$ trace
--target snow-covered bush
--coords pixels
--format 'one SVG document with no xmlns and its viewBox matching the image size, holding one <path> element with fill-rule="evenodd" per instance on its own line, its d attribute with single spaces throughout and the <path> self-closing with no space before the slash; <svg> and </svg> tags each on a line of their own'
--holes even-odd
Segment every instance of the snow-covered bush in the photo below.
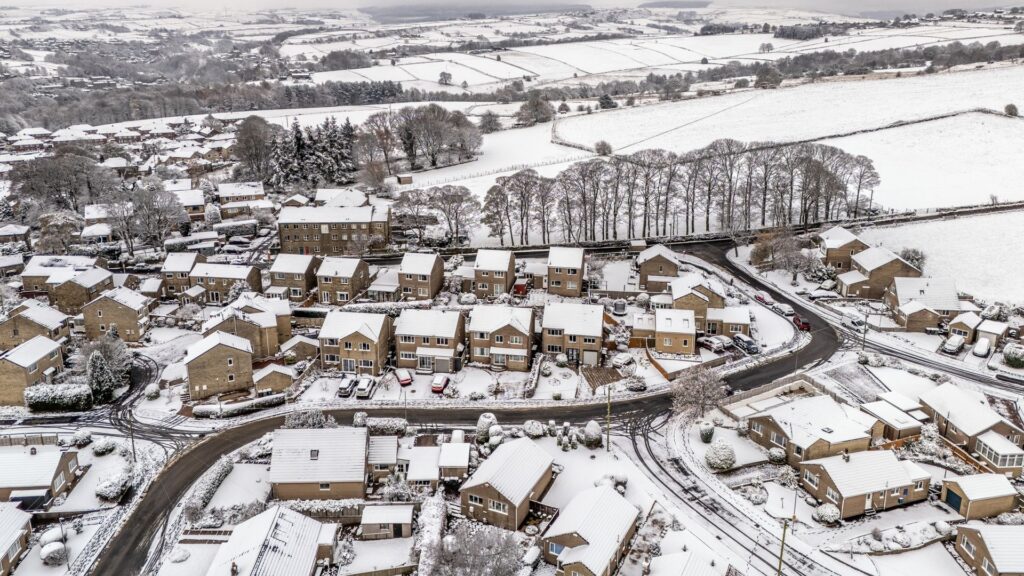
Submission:
<svg viewBox="0 0 1024 576">
<path fill-rule="evenodd" d="M 463 293 L 459 295 L 459 303 L 463 305 L 472 305 L 476 304 L 478 299 L 475 294 L 471 293 Z"/>
<path fill-rule="evenodd" d="M 395 476 L 390 476 L 384 479 L 383 486 L 378 490 L 377 495 L 387 502 L 410 502 L 418 498 L 421 494 L 420 489 L 410 485 L 402 478 Z"/>
<path fill-rule="evenodd" d="M 404 418 L 368 417 L 366 420 L 366 426 L 370 435 L 390 435 L 405 436 L 408 427 L 408 423 Z"/>
<path fill-rule="evenodd" d="M 1024 346 L 1013 344 L 1008 344 L 1003 351 L 1003 361 L 1009 367 L 1017 369 L 1024 368 Z"/>
<path fill-rule="evenodd" d="M 710 444 L 713 438 L 715 430 L 714 426 L 708 422 L 702 422 L 699 426 L 699 433 L 701 441 L 706 444 Z"/>
<path fill-rule="evenodd" d="M 366 427 L 367 416 L 367 412 L 356 412 L 353 416 L 353 426 L 358 428 L 362 427 Z"/>
<path fill-rule="evenodd" d="M 550 377 L 553 371 L 549 363 L 545 363 L 541 365 L 540 371 L 541 375 L 545 377 Z"/>
<path fill-rule="evenodd" d="M 128 489 L 132 479 L 132 472 L 130 467 L 126 466 L 121 470 L 107 474 L 100 479 L 96 487 L 95 493 L 100 499 L 113 502 L 119 501 Z"/>
<path fill-rule="evenodd" d="M 187 561 L 191 555 L 189 551 L 181 546 L 176 546 L 172 551 L 167 558 L 171 563 L 181 563 Z"/>
<path fill-rule="evenodd" d="M 944 536 L 950 533 L 951 527 L 947 522 L 943 521 L 936 521 L 933 525 L 936 532 L 940 535 Z"/>
<path fill-rule="evenodd" d="M 833 524 L 839 521 L 841 514 L 839 508 L 833 504 L 829 503 L 824 503 L 815 508 L 813 515 L 815 520 L 824 524 Z"/>
<path fill-rule="evenodd" d="M 182 502 L 182 513 L 189 522 L 195 522 L 202 518 L 203 512 L 217 490 L 233 469 L 234 463 L 228 456 L 222 456 L 217 462 L 206 471 Z"/>
<path fill-rule="evenodd" d="M 39 384 L 26 388 L 24 392 L 25 401 L 29 409 L 33 411 L 83 411 L 91 409 L 93 404 L 92 392 L 88 385 L 83 383 L 64 383 L 62 384 Z"/>
<path fill-rule="evenodd" d="M 736 461 L 736 456 L 733 447 L 726 441 L 720 438 L 713 442 L 705 455 L 705 460 L 708 466 L 714 470 L 721 471 L 727 470 L 733 467 Z"/>
<path fill-rule="evenodd" d="M 255 236 L 258 229 L 258 222 L 255 220 L 242 220 L 240 221 L 229 221 L 216 224 L 212 226 L 213 230 L 226 237 L 237 236 Z"/>
<path fill-rule="evenodd" d="M 504 439 L 505 433 L 503 427 L 497 423 L 488 428 L 487 435 L 489 445 L 494 448 L 501 444 Z"/>
<path fill-rule="evenodd" d="M 285 418 L 283 428 L 292 429 L 310 429 L 337 428 L 338 424 L 332 416 L 325 415 L 320 409 L 312 409 L 289 413 Z"/>
<path fill-rule="evenodd" d="M 545 436 L 545 427 L 540 421 L 534 420 L 526 420 L 523 425 L 523 431 L 527 437 L 534 439 Z"/>
<path fill-rule="evenodd" d="M 600 424 L 594 420 L 590 420 L 586 425 L 584 429 L 584 445 L 590 449 L 599 448 L 603 445 L 602 436 L 602 430 Z"/>
<path fill-rule="evenodd" d="M 119 442 L 110 437 L 103 437 L 93 443 L 92 448 L 93 453 L 97 456 L 103 456 L 111 453 L 120 446 Z"/>
<path fill-rule="evenodd" d="M 236 403 L 219 405 L 217 404 L 202 404 L 193 408 L 193 417 L 198 418 L 224 418 L 247 414 L 266 408 L 281 405 L 285 403 L 285 394 L 275 394 Z"/>
<path fill-rule="evenodd" d="M 38 543 L 39 546 L 45 546 L 54 542 L 62 542 L 66 541 L 66 531 L 60 526 L 55 526 L 45 531 L 39 538 Z"/>
<path fill-rule="evenodd" d="M 489 442 L 489 432 L 492 426 L 497 425 L 497 418 L 493 413 L 485 412 L 480 415 L 476 427 L 476 441 L 481 444 Z"/>
<path fill-rule="evenodd" d="M 50 566 L 59 566 L 67 563 L 68 555 L 66 547 L 62 542 L 52 542 L 40 548 L 40 557 L 45 565 Z"/>
<path fill-rule="evenodd" d="M 555 362 L 558 367 L 566 367 L 568 363 L 568 359 L 567 355 L 563 353 L 559 353 L 556 357 Z"/>
<path fill-rule="evenodd" d="M 774 447 L 768 450 L 768 459 L 770 463 L 775 464 L 781 464 L 785 463 L 786 459 L 786 451 L 778 447 Z"/>
<path fill-rule="evenodd" d="M 77 448 L 82 448 L 90 444 L 93 440 L 91 431 L 86 429 L 78 430 L 72 435 L 69 443 Z"/>
<path fill-rule="evenodd" d="M 144 391 L 145 397 L 150 400 L 154 400 L 160 397 L 160 389 L 159 385 L 155 383 L 150 383 L 152 384 L 147 385 Z"/>
<path fill-rule="evenodd" d="M 552 393 L 552 400 L 557 401 L 563 400 L 562 399 L 562 393 L 559 391 L 557 391 Z"/>
<path fill-rule="evenodd" d="M 451 399 L 458 398 L 460 395 L 458 385 L 453 382 L 446 386 L 443 391 L 441 395 L 445 398 Z"/>
<path fill-rule="evenodd" d="M 996 517 L 996 521 L 998 524 L 1009 525 L 1024 525 L 1024 512 L 1014 511 L 1006 512 L 1000 514 Z"/>
</svg>

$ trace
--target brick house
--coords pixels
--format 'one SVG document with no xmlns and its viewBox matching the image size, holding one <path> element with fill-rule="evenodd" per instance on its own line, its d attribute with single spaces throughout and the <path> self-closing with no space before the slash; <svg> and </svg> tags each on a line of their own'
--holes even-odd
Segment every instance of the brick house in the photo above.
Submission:
<svg viewBox="0 0 1024 576">
<path fill-rule="evenodd" d="M 67 342 L 71 329 L 71 317 L 36 300 L 27 300 L 11 311 L 8 317 L 0 323 L 0 350 L 8 350 L 29 340 L 36 336 L 45 336 L 63 345 Z"/>
<path fill-rule="evenodd" d="M 43 510 L 49 507 L 54 499 L 68 492 L 73 485 L 80 470 L 76 450 L 64 450 L 54 444 L 32 445 L 13 445 L 0 447 L 0 470 L 6 471 L 0 478 L 0 502 L 19 502 L 25 510 Z"/>
<path fill-rule="evenodd" d="M 19 564 L 24 554 L 29 548 L 29 538 L 31 534 L 31 514 L 21 509 L 19 502 L 1 502 L 0 507 L 0 548 L 5 552 L 0 558 L 0 576 L 10 576 Z"/>
<path fill-rule="evenodd" d="M 669 285 L 669 290 L 672 300 L 672 309 L 690 310 L 694 312 L 697 331 L 701 333 L 705 332 L 709 313 L 709 309 L 724 309 L 726 305 L 725 296 L 716 290 L 696 272 L 672 281 Z"/>
<path fill-rule="evenodd" d="M 654 342 L 654 349 L 658 352 L 666 354 L 673 354 L 692 355 L 696 353 L 696 323 L 694 313 L 689 310 L 665 309 L 655 309 L 654 314 L 653 336 Z M 634 330 L 634 336 L 638 335 Z"/>
<path fill-rule="evenodd" d="M 974 344 L 977 333 L 977 329 L 982 325 L 983 319 L 976 313 L 971 311 L 959 314 L 948 323 L 948 330 L 951 335 L 958 335 L 963 337 L 966 344 Z"/>
<path fill-rule="evenodd" d="M 234 335 L 247 340 L 250 344 L 254 358 L 268 358 L 276 355 L 280 349 L 280 342 L 275 314 L 263 311 L 255 312 L 246 312 L 233 307 L 228 307 L 213 314 L 202 326 L 201 330 L 204 336 L 209 336 L 217 332 L 222 332 Z"/>
<path fill-rule="evenodd" d="M 565 354 L 570 364 L 577 365 L 597 366 L 600 362 L 603 342 L 604 316 L 604 306 L 572 303 L 549 303 L 544 308 L 542 323 L 542 352 L 552 355 Z"/>
<path fill-rule="evenodd" d="M 139 342 L 149 325 L 149 314 L 153 300 L 131 289 L 122 287 L 108 290 L 84 306 L 82 311 L 86 337 L 89 341 L 97 339 L 116 327 L 117 335 L 126 342 Z"/>
<path fill-rule="evenodd" d="M 357 255 L 365 253 L 376 244 L 386 244 L 390 239 L 390 208 L 385 206 L 338 207 L 306 207 L 283 207 L 278 217 L 278 224 L 281 252 L 295 254 L 313 254 L 323 256 Z"/>
<path fill-rule="evenodd" d="M 205 212 L 206 204 L 204 192 L 200 189 L 191 189 L 187 190 L 182 190 L 172 191 L 177 197 L 189 220 L 193 222 L 202 221 L 205 219 Z"/>
<path fill-rule="evenodd" d="M 366 262 L 358 258 L 329 257 L 324 259 L 317 273 L 318 288 L 320 303 L 325 304 L 342 305 L 360 296 L 370 286 L 370 277 L 369 268 Z"/>
<path fill-rule="evenodd" d="M 348 373 L 380 375 L 388 360 L 392 331 L 392 321 L 389 316 L 382 314 L 331 311 L 327 316 L 318 335 L 321 352 L 321 366 L 325 368 L 336 368 Z"/>
<path fill-rule="evenodd" d="M 55 283 L 68 279 L 76 273 L 96 267 L 103 267 L 107 264 L 100 258 L 82 256 L 60 255 L 37 255 L 30 258 L 22 271 L 22 293 L 27 297 L 49 295 L 49 284 L 52 277 Z"/>
<path fill-rule="evenodd" d="M 529 370 L 533 344 L 534 324 L 533 308 L 523 308 L 500 305 L 476 305 L 470 312 L 468 327 L 470 356 L 472 362 L 489 365 L 493 368 L 505 368 L 510 370 L 523 371 Z"/>
<path fill-rule="evenodd" d="M 268 395 L 282 392 L 289 388 L 297 378 L 297 374 L 294 368 L 271 363 L 253 373 L 253 377 L 254 387 L 258 396 Z"/>
<path fill-rule="evenodd" d="M 319 353 L 319 341 L 315 339 L 300 335 L 296 335 L 281 344 L 281 354 L 294 354 L 295 360 L 308 360 L 316 357 Z"/>
<path fill-rule="evenodd" d="M 164 290 L 163 297 L 168 298 L 175 298 L 193 286 L 190 277 L 191 272 L 195 265 L 206 261 L 206 257 L 196 252 L 172 252 L 167 254 L 161 268 L 161 273 L 164 280 Z"/>
<path fill-rule="evenodd" d="M 398 270 L 398 277 L 402 298 L 406 300 L 428 300 L 433 298 L 440 292 L 444 279 L 444 264 L 441 258 L 436 254 L 405 253 Z"/>
<path fill-rule="evenodd" d="M 940 499 L 967 520 L 991 518 L 1016 509 L 1018 493 L 1006 476 L 992 473 L 983 473 L 943 479 Z"/>
<path fill-rule="evenodd" d="M 851 257 L 851 269 L 836 277 L 839 293 L 845 297 L 855 297 L 871 299 L 879 299 L 883 297 L 886 289 L 896 277 L 921 277 L 921 271 L 887 249 L 879 247 L 874 247 L 858 252 Z"/>
<path fill-rule="evenodd" d="M 780 448 L 786 452 L 788 463 L 794 467 L 806 460 L 826 457 L 844 453 L 852 453 L 868 450 L 873 438 L 882 437 L 882 425 L 873 417 L 852 407 L 840 404 L 828 396 L 810 396 L 796 399 L 776 405 L 751 415 L 747 419 L 750 440 L 767 449 Z"/>
<path fill-rule="evenodd" d="M 28 250 L 32 249 L 31 240 L 31 227 L 29 226 L 14 224 L 8 224 L 0 227 L 0 244 L 5 244 L 23 242 Z"/>
<path fill-rule="evenodd" d="M 544 561 L 557 567 L 557 574 L 599 576 L 616 574 L 621 563 L 628 553 L 630 545 L 639 523 L 639 510 L 612 487 L 604 485 L 580 491 L 560 512 L 541 537 L 541 550 Z"/>
<path fill-rule="evenodd" d="M 310 255 L 286 254 L 282 253 L 277 255 L 270 269 L 271 289 L 278 289 L 283 298 L 299 302 L 304 301 L 312 290 L 317 287 L 317 270 L 320 265 L 320 259 Z"/>
<path fill-rule="evenodd" d="M 368 473 L 367 458 L 368 435 L 366 428 L 339 427 L 320 429 L 279 429 L 274 431 L 270 470 L 271 493 L 273 498 L 281 500 L 316 500 L 361 499 L 365 497 L 365 484 Z"/>
<path fill-rule="evenodd" d="M 518 529 L 528 514 L 530 501 L 540 499 L 551 483 L 553 458 L 543 449 L 528 438 L 520 438 L 499 445 L 489 457 L 481 462 L 476 471 L 460 488 L 460 509 L 466 518 L 514 531 Z"/>
<path fill-rule="evenodd" d="M 709 308 L 704 323 L 704 332 L 711 335 L 725 335 L 731 337 L 737 334 L 750 335 L 751 313 L 748 307 L 742 306 L 728 306 L 724 308 Z"/>
<path fill-rule="evenodd" d="M 396 366 L 413 369 L 426 373 L 452 373 L 461 369 L 465 348 L 465 321 L 461 312 L 452 310 L 404 309 L 394 325 L 396 356 Z"/>
<path fill-rule="evenodd" d="M 224 264 L 196 263 L 189 275 L 191 286 L 201 286 L 205 291 L 205 302 L 212 304 L 229 304 L 228 298 L 233 286 L 239 283 L 243 283 L 248 291 L 263 292 L 260 270 L 252 266 Z"/>
<path fill-rule="evenodd" d="M 957 535 L 954 546 L 957 553 L 968 566 L 972 574 L 979 576 L 1018 576 L 1024 573 L 1024 559 L 1020 553 L 1022 539 L 1024 539 L 1024 526 L 984 524 L 965 524 L 957 527 Z"/>
<path fill-rule="evenodd" d="M 663 245 L 659 244 L 645 249 L 637 255 L 634 265 L 638 272 L 638 288 L 653 293 L 665 291 L 669 284 L 679 275 L 679 271 L 682 265 L 676 252 Z"/>
<path fill-rule="evenodd" d="M 503 294 L 510 293 L 515 280 L 515 257 L 511 251 L 482 249 L 477 252 L 473 267 L 474 275 L 472 289 L 473 293 L 479 298 L 486 298 Z"/>
<path fill-rule="evenodd" d="M 277 327 L 278 342 L 284 342 L 292 338 L 291 315 L 291 308 L 288 302 L 278 299 L 270 298 L 251 292 L 244 292 L 236 300 L 227 306 L 248 314 L 266 312 L 274 315 Z"/>
<path fill-rule="evenodd" d="M 915 332 L 922 332 L 929 328 L 936 328 L 940 322 L 949 320 L 961 313 L 961 303 L 954 280 L 946 278 L 914 277 L 895 277 L 886 288 L 882 297 L 883 301 L 892 313 L 896 321 L 908 331 Z"/>
<path fill-rule="evenodd" d="M 24 389 L 34 385 L 51 381 L 52 377 L 63 370 L 64 363 L 62 350 L 60 344 L 42 335 L 36 336 L 0 355 L 0 405 L 24 406 Z"/>
<path fill-rule="evenodd" d="M 235 183 L 223 182 L 218 185 L 217 193 L 218 201 L 222 204 L 234 202 L 260 200 L 266 198 L 264 186 L 262 182 L 241 182 Z"/>
<path fill-rule="evenodd" d="M 583 283 L 585 276 L 585 256 L 584 249 L 572 247 L 551 247 L 547 262 L 547 291 L 552 294 L 569 297 L 580 297 L 582 293 Z"/>
<path fill-rule="evenodd" d="M 842 520 L 913 503 L 927 499 L 931 477 L 928 472 L 912 461 L 898 459 L 892 450 L 870 450 L 805 461 L 799 465 L 801 487 L 820 502 L 835 504 L 839 509 Z"/>
<path fill-rule="evenodd" d="M 54 275 L 47 281 L 50 303 L 63 312 L 70 315 L 77 315 L 82 311 L 82 307 L 103 292 L 114 288 L 113 275 L 107 270 L 100 268 L 93 268 L 78 272 L 69 272 L 67 276 Z"/>
<path fill-rule="evenodd" d="M 819 250 L 819 256 L 823 265 L 831 266 L 841 273 L 850 269 L 852 256 L 869 248 L 867 244 L 860 240 L 856 235 L 842 227 L 837 226 L 819 233 L 814 238 Z"/>
<path fill-rule="evenodd" d="M 248 340 L 222 332 L 215 332 L 189 347 L 184 361 L 188 376 L 188 388 L 190 399 L 194 401 L 229 392 L 242 391 L 253 389 L 252 349 Z"/>
<path fill-rule="evenodd" d="M 359 528 L 360 540 L 375 540 L 395 538 L 407 538 L 412 536 L 412 530 L 414 506 L 410 504 L 379 504 L 364 507 L 360 521 Z"/>
</svg>

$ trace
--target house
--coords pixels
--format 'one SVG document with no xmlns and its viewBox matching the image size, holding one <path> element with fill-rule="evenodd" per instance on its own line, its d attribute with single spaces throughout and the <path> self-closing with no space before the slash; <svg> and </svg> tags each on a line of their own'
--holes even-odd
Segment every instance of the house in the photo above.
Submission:
<svg viewBox="0 0 1024 576">
<path fill-rule="evenodd" d="M 82 312 L 86 338 L 94 341 L 113 329 L 124 342 L 139 342 L 149 325 L 149 314 L 153 300 L 146 296 L 128 288 L 121 287 L 105 291 L 101 295 L 84 306 Z"/>
<path fill-rule="evenodd" d="M 639 510 L 611 486 L 602 485 L 581 491 L 563 508 L 541 537 L 541 550 L 544 561 L 557 567 L 559 573 L 566 575 L 604 576 L 616 574 L 619 566 L 627 553 L 639 520 Z"/>
<path fill-rule="evenodd" d="M 275 207 L 271 201 L 264 199 L 257 200 L 244 200 L 225 203 L 220 206 L 221 213 L 223 218 L 234 218 L 242 216 L 255 217 L 261 213 L 270 215 Z"/>
<path fill-rule="evenodd" d="M 168 298 L 175 298 L 193 286 L 190 279 L 190 274 L 195 265 L 206 261 L 206 257 L 196 252 L 170 252 L 166 256 L 161 268 L 161 274 L 164 280 L 164 290 L 163 297 Z"/>
<path fill-rule="evenodd" d="M 842 227 L 836 226 L 815 235 L 814 240 L 818 246 L 820 259 L 824 266 L 830 266 L 841 272 L 850 269 L 852 256 L 869 248 L 867 244 L 860 240 L 856 235 Z"/>
<path fill-rule="evenodd" d="M 1016 525 L 1001 525 L 973 523 L 958 526 L 954 548 L 959 556 L 968 566 L 972 573 L 981 576 L 1018 576 L 1024 573 L 1024 556 L 1021 552 L 1021 543 L 1024 538 L 1024 526 Z"/>
<path fill-rule="evenodd" d="M 21 274 L 25 267 L 24 260 L 24 256 L 21 254 L 12 254 L 14 255 L 0 256 L 0 278 L 7 278 L 16 275 Z"/>
<path fill-rule="evenodd" d="M 0 322 L 0 350 L 8 350 L 31 339 L 36 336 L 45 336 L 55 341 L 59 344 L 64 345 L 71 332 L 71 317 L 36 300 L 27 300 L 10 312 L 7 318 Z"/>
<path fill-rule="evenodd" d="M 965 312 L 958 315 L 949 322 L 948 327 L 950 335 L 958 335 L 963 337 L 966 344 L 972 344 L 975 342 L 976 332 L 983 322 L 982 318 L 977 313 L 973 312 Z"/>
<path fill-rule="evenodd" d="M 96 204 L 88 205 L 83 208 L 83 218 L 86 226 L 103 223 L 104 224 L 112 224 L 117 218 L 130 217 L 134 214 L 134 204 L 122 203 L 119 204 Z"/>
<path fill-rule="evenodd" d="M 827 395 L 797 398 L 781 404 L 777 403 L 748 417 L 749 439 L 767 449 L 780 448 L 786 452 L 788 464 L 795 467 L 804 460 L 822 458 L 839 454 L 859 452 L 869 449 L 872 438 L 881 436 L 881 425 L 874 417 L 837 402 Z"/>
<path fill-rule="evenodd" d="M 315 339 L 300 335 L 295 335 L 280 345 L 280 350 L 282 354 L 286 356 L 291 355 L 298 361 L 311 359 L 315 357 L 319 354 L 319 341 Z"/>
<path fill-rule="evenodd" d="M 470 347 L 470 358 L 472 362 L 489 365 L 495 369 L 506 369 L 518 371 L 529 371 L 533 338 L 533 309 L 513 307 L 502 305 L 476 305 L 470 312 L 468 327 Z"/>
<path fill-rule="evenodd" d="M 838 291 L 844 297 L 855 298 L 879 299 L 883 297 L 886 288 L 892 284 L 894 277 L 921 277 L 921 271 L 895 254 L 885 248 L 873 247 L 856 253 L 851 258 L 851 269 L 836 278 Z"/>
<path fill-rule="evenodd" d="M 278 217 L 278 231 L 281 244 L 281 252 L 295 254 L 314 254 L 324 256 L 361 255 L 373 247 L 385 244 L 390 240 L 390 208 L 386 206 L 338 207 L 307 207 L 284 207 Z"/>
<path fill-rule="evenodd" d="M 230 297 L 233 287 L 237 284 L 242 284 L 247 291 L 263 292 L 262 281 L 260 271 L 253 266 L 225 264 L 216 264 L 202 262 L 196 263 L 189 275 L 190 285 L 202 287 L 205 291 L 205 302 L 212 304 L 225 304 L 230 302 Z"/>
<path fill-rule="evenodd" d="M 687 310 L 665 309 L 656 309 L 653 313 L 637 314 L 634 320 L 632 335 L 635 338 L 641 338 L 647 340 L 647 346 L 653 348 L 659 353 L 670 354 L 693 355 L 696 351 L 696 324 L 693 311 Z"/>
<path fill-rule="evenodd" d="M 941 500 L 947 504 L 955 511 L 968 520 L 991 518 L 1016 509 L 1018 493 L 1006 476 L 999 474 L 983 473 L 944 479 L 942 485 Z"/>
<path fill-rule="evenodd" d="M 253 373 L 253 381 L 257 396 L 269 395 L 282 392 L 290 387 L 297 378 L 297 374 L 294 368 L 271 363 Z"/>
<path fill-rule="evenodd" d="M 202 325 L 201 330 L 204 336 L 209 336 L 217 332 L 222 332 L 243 338 L 250 343 L 251 350 L 255 358 L 268 358 L 276 355 L 280 348 L 280 341 L 277 329 L 276 316 L 271 312 L 262 311 L 248 312 L 232 307 L 228 307 L 216 312 Z"/>
<path fill-rule="evenodd" d="M 164 282 L 162 278 L 156 277 L 152 277 L 148 278 L 145 278 L 140 281 L 137 289 L 138 292 L 150 298 L 155 300 L 163 296 L 164 290 Z"/>
<path fill-rule="evenodd" d="M 861 410 L 876 419 L 883 424 L 882 436 L 888 440 L 896 440 L 918 436 L 921 432 L 922 422 L 885 400 L 878 400 L 873 402 L 865 403 L 860 406 Z"/>
<path fill-rule="evenodd" d="M 397 470 L 401 471 L 409 485 L 423 488 L 436 489 L 440 479 L 439 459 L 441 449 L 437 446 L 399 446 L 397 453 Z"/>
<path fill-rule="evenodd" d="M 542 351 L 551 355 L 565 354 L 570 364 L 583 364 L 589 366 L 597 366 L 600 362 L 603 342 L 604 314 L 604 306 L 572 303 L 547 303 L 544 309 L 542 323 Z"/>
<path fill-rule="evenodd" d="M 468 473 L 470 457 L 470 444 L 463 442 L 450 441 L 441 444 L 438 460 L 438 467 L 441 480 L 446 481 L 462 481 L 467 477 Z"/>
<path fill-rule="evenodd" d="M 1009 323 L 988 319 L 981 322 L 975 330 L 976 341 L 983 339 L 989 340 L 993 350 L 998 344 L 1002 343 L 1009 333 L 1010 328 Z"/>
<path fill-rule="evenodd" d="M 99 223 L 90 225 L 84 227 L 79 234 L 79 238 L 82 243 L 108 243 L 113 242 L 115 238 L 110 224 L 104 223 Z"/>
<path fill-rule="evenodd" d="M 299 207 L 306 206 L 310 203 L 310 199 L 304 195 L 298 194 L 294 194 L 287 198 L 281 203 L 282 207 Z"/>
<path fill-rule="evenodd" d="M 287 299 L 299 302 L 304 301 L 312 290 L 317 287 L 317 270 L 320 264 L 320 259 L 311 255 L 288 254 L 281 253 L 276 256 L 270 268 L 271 290 L 278 288 Z"/>
<path fill-rule="evenodd" d="M 372 483 L 377 481 L 392 475 L 398 470 L 398 438 L 394 436 L 371 436 L 368 441 L 367 458 L 367 465 Z"/>
<path fill-rule="evenodd" d="M 187 189 L 181 190 L 173 191 L 186 213 L 189 219 L 194 222 L 205 220 L 205 213 L 206 203 L 203 190 L 199 189 Z"/>
<path fill-rule="evenodd" d="M 396 357 L 396 366 L 404 368 L 412 368 L 419 372 L 430 373 L 436 372 L 451 373 L 461 370 L 465 348 L 465 320 L 461 312 L 452 310 L 412 309 L 403 309 L 394 326 Z"/>
<path fill-rule="evenodd" d="M 366 262 L 358 258 L 326 257 L 317 271 L 317 286 L 321 304 L 327 304 L 342 305 L 360 296 L 368 287 L 370 283 L 370 277 L 369 268 Z"/>
<path fill-rule="evenodd" d="M 414 508 L 413 504 L 384 504 L 364 506 L 357 535 L 363 540 L 374 540 L 396 538 L 407 538 L 412 536 L 412 525 Z"/>
<path fill-rule="evenodd" d="M 63 312 L 70 315 L 76 315 L 81 312 L 83 306 L 97 297 L 100 293 L 114 288 L 113 277 L 109 271 L 101 268 L 91 268 L 83 271 L 68 271 L 64 274 L 54 274 L 47 281 L 50 303 Z"/>
<path fill-rule="evenodd" d="M 225 204 L 233 202 L 258 200 L 265 199 L 265 190 L 262 182 L 242 182 L 236 183 L 220 182 L 217 187 L 217 194 L 218 200 L 221 204 Z"/>
<path fill-rule="evenodd" d="M 478 298 L 485 298 L 510 293 L 515 280 L 515 257 L 511 251 L 482 249 L 477 252 L 473 267 L 474 275 L 473 279 L 472 290 Z"/>
<path fill-rule="evenodd" d="M 704 330 L 707 334 L 732 336 L 739 334 L 750 335 L 751 314 L 749 308 L 742 306 L 727 306 L 723 308 L 709 308 L 704 323 Z"/>
<path fill-rule="evenodd" d="M 61 345 L 45 336 L 39 335 L 30 339 L 0 355 L 0 405 L 17 406 L 24 406 L 24 392 L 26 388 L 37 384 L 50 382 L 52 377 L 63 370 L 64 363 Z"/>
<path fill-rule="evenodd" d="M 444 279 L 444 263 L 438 254 L 405 253 L 398 270 L 398 275 L 402 298 L 406 300 L 426 300 L 433 299 L 441 289 Z"/>
<path fill-rule="evenodd" d="M 54 499 L 69 491 L 76 479 L 79 466 L 76 450 L 63 450 L 54 444 L 30 445 L 15 444 L 0 447 L 0 502 L 20 502 L 23 510 L 35 510 L 48 508 Z"/>
<path fill-rule="evenodd" d="M 31 250 L 31 226 L 15 224 L 8 224 L 0 227 L 0 244 L 5 244 L 21 242 L 25 244 L 26 249 Z"/>
<path fill-rule="evenodd" d="M 51 277 L 55 283 L 58 278 L 66 279 L 78 272 L 105 265 L 102 259 L 84 256 L 56 255 L 36 255 L 29 259 L 22 272 L 22 293 L 28 296 L 48 295 Z"/>
<path fill-rule="evenodd" d="M 29 547 L 29 538 L 31 534 L 31 514 L 21 509 L 19 503 L 3 502 L 0 506 L 0 550 L 6 551 L 0 558 L 0 576 L 8 576 L 13 573 Z"/>
<path fill-rule="evenodd" d="M 227 540 L 218 546 L 212 561 L 205 572 L 206 576 L 260 576 L 273 574 L 302 576 L 313 575 L 321 561 L 331 563 L 334 559 L 334 544 L 338 527 L 333 524 L 324 524 L 314 519 L 283 506 L 274 506 L 236 525 Z"/>
<path fill-rule="evenodd" d="M 391 302 L 398 301 L 400 297 L 400 284 L 398 271 L 390 268 L 380 268 L 367 288 L 366 293 L 367 298 L 377 302 Z"/>
<path fill-rule="evenodd" d="M 339 427 L 320 429 L 280 429 L 274 431 L 270 470 L 271 491 L 273 498 L 281 500 L 306 500 L 364 498 L 367 472 L 367 453 L 368 437 L 366 428 Z"/>
<path fill-rule="evenodd" d="M 268 298 L 253 292 L 243 292 L 232 302 L 225 307 L 233 308 L 247 314 L 253 314 L 265 312 L 273 315 L 276 320 L 277 342 L 286 342 L 292 337 L 291 316 L 291 307 L 287 301 L 273 298 Z"/>
<path fill-rule="evenodd" d="M 253 388 L 252 349 L 248 340 L 222 332 L 214 332 L 188 348 L 184 362 L 188 376 L 188 391 L 191 400 L 202 400 L 209 397 L 229 392 L 242 391 Z"/>
<path fill-rule="evenodd" d="M 468 518 L 510 530 L 517 530 L 527 516 L 530 500 L 539 500 L 551 482 L 553 458 L 543 449 L 528 438 L 519 438 L 500 445 L 480 464 L 475 472 L 460 488 L 460 506 L 462 514 Z"/>
<path fill-rule="evenodd" d="M 392 319 L 384 314 L 360 313 L 337 311 L 330 311 L 327 316 L 318 335 L 321 352 L 321 367 L 341 368 L 342 372 L 377 375 L 381 374 L 389 356 L 392 331 Z"/>
<path fill-rule="evenodd" d="M 567 297 L 580 297 L 582 293 L 583 283 L 585 276 L 584 249 L 571 247 L 551 247 L 547 262 L 547 288 L 549 293 Z"/>
<path fill-rule="evenodd" d="M 699 274 L 695 272 L 671 281 L 668 288 L 672 301 L 672 309 L 690 310 L 694 312 L 698 332 L 705 332 L 710 309 L 722 309 L 726 307 L 725 295 L 716 290 L 708 281 Z"/>
<path fill-rule="evenodd" d="M 928 328 L 936 328 L 940 322 L 949 320 L 961 313 L 961 303 L 954 279 L 947 278 L 914 277 L 895 277 L 886 288 L 882 297 L 883 301 L 893 314 L 898 324 L 911 332 L 923 332 Z"/>
<path fill-rule="evenodd" d="M 928 472 L 912 461 L 898 459 L 892 450 L 870 450 L 805 461 L 799 465 L 801 487 L 818 500 L 836 505 L 840 509 L 840 518 L 845 519 L 922 501 L 927 499 L 931 477 Z"/>
<path fill-rule="evenodd" d="M 645 249 L 636 256 L 635 265 L 638 272 L 638 288 L 653 293 L 663 292 L 674 279 L 678 277 L 682 264 L 676 252 L 663 245 L 659 244 Z"/>
<path fill-rule="evenodd" d="M 940 435 L 970 454 L 979 454 L 980 461 L 993 472 L 1019 477 L 1024 464 L 1024 451 L 1020 448 L 1024 439 L 1024 432 L 990 407 L 984 394 L 960 388 L 955 383 L 947 382 L 922 394 L 920 398 L 922 409 L 934 422 Z"/>
</svg>

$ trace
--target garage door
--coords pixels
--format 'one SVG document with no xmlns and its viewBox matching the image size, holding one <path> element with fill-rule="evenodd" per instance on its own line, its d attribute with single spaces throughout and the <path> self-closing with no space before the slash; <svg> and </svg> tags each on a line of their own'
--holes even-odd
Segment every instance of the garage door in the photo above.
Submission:
<svg viewBox="0 0 1024 576">
<path fill-rule="evenodd" d="M 959 512 L 962 500 L 960 495 L 952 491 L 947 489 L 945 501 L 953 510 Z"/>
</svg>

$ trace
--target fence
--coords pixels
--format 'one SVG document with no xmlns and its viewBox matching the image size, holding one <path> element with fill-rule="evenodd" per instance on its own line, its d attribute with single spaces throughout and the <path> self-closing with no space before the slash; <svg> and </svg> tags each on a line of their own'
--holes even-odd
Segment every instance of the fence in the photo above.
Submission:
<svg viewBox="0 0 1024 576">
<path fill-rule="evenodd" d="M 0 436 L 0 447 L 21 446 L 58 445 L 58 435 L 54 433 L 38 433 L 36 434 L 13 434 Z"/>
</svg>

